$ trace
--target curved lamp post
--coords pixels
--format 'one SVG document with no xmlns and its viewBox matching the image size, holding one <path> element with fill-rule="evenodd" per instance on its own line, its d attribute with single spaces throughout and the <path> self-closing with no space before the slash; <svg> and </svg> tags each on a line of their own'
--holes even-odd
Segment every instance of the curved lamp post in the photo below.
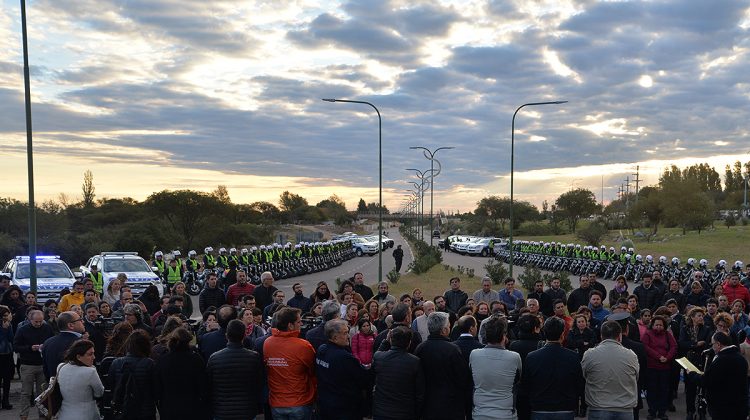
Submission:
<svg viewBox="0 0 750 420">
<path fill-rule="evenodd" d="M 378 147 L 379 185 L 379 197 L 378 220 L 379 231 L 378 270 L 378 282 L 383 281 L 382 266 L 382 255 L 383 247 L 382 243 L 383 227 L 383 212 L 382 189 L 382 120 L 381 115 L 377 107 L 370 102 L 362 101 L 340 99 L 328 98 L 324 98 L 321 100 L 328 102 L 337 102 L 363 104 L 368 105 L 376 111 L 378 117 L 379 139 Z"/>
<path fill-rule="evenodd" d="M 518 107 L 515 111 L 512 118 L 511 147 L 511 167 L 510 190 L 510 209 L 509 214 L 510 218 L 509 241 L 508 245 L 510 253 L 510 258 L 509 265 L 510 277 L 513 277 L 513 256 L 514 252 L 513 247 L 513 209 L 514 187 L 514 139 L 515 119 L 518 112 L 523 108 L 529 106 L 554 105 L 567 103 L 569 101 L 551 101 L 547 102 L 540 102 L 526 103 Z"/>
<path fill-rule="evenodd" d="M 414 146 L 409 149 L 422 149 L 424 155 L 431 163 L 430 190 L 430 246 L 433 246 L 433 237 L 432 233 L 434 229 L 433 224 L 433 207 L 434 185 L 434 177 L 440 173 L 440 169 L 436 174 L 434 171 L 434 167 L 435 155 L 438 151 L 443 150 L 454 149 L 454 147 L 440 147 L 431 152 L 428 148 L 418 146 Z M 437 165 L 440 165 L 439 161 Z"/>
</svg>

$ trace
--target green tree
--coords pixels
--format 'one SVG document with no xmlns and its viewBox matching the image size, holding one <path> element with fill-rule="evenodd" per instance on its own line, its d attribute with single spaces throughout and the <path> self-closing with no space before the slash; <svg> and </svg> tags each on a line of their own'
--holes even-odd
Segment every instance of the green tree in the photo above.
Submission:
<svg viewBox="0 0 750 420">
<path fill-rule="evenodd" d="M 660 190 L 656 187 L 648 186 L 640 189 L 638 196 L 638 200 L 632 208 L 632 212 L 645 218 L 652 230 L 649 239 L 657 234 L 659 224 L 663 221 L 664 213 L 663 203 L 660 197 Z"/>
<path fill-rule="evenodd" d="M 699 180 L 689 176 L 685 176 L 673 165 L 660 176 L 661 200 L 661 205 L 664 210 L 664 220 L 674 226 L 681 226 L 685 235 L 688 229 L 700 231 L 712 223 L 714 211 L 714 203 L 708 193 L 701 191 Z"/>
<path fill-rule="evenodd" d="M 571 232 L 575 233 L 578 222 L 581 218 L 586 218 L 598 212 L 600 208 L 596 200 L 594 193 L 589 190 L 579 188 L 564 193 L 559 196 L 556 201 L 556 205 L 566 220 L 569 228 Z"/>
<path fill-rule="evenodd" d="M 583 240 L 589 245 L 599 246 L 602 240 L 608 232 L 607 227 L 603 224 L 599 222 L 593 222 L 584 228 L 579 230 L 576 235 L 578 238 Z"/>
<path fill-rule="evenodd" d="M 95 187 L 93 184 L 93 173 L 89 170 L 84 171 L 84 178 L 82 186 L 83 199 L 82 200 L 83 206 L 87 208 L 94 206 L 95 191 Z"/>
<path fill-rule="evenodd" d="M 335 194 L 315 205 L 322 211 L 323 216 L 329 220 L 333 220 L 338 225 L 345 225 L 351 223 L 352 218 L 347 210 L 344 202 Z"/>
<path fill-rule="evenodd" d="M 364 199 L 360 198 L 357 208 L 357 212 L 364 213 L 362 212 L 367 212 L 367 205 Z"/>
<path fill-rule="evenodd" d="M 481 198 L 473 214 L 478 217 L 481 224 L 485 219 L 491 221 L 493 225 L 499 225 L 501 235 L 505 233 L 506 227 L 510 220 L 510 199 L 506 197 L 492 196 Z M 523 222 L 540 218 L 537 208 L 528 202 L 514 200 L 513 205 L 513 228 L 517 229 Z M 479 229 L 482 230 L 491 230 L 485 233 L 499 233 L 492 229 Z"/>
<path fill-rule="evenodd" d="M 285 191 L 281 194 L 279 202 L 281 210 L 287 221 L 294 223 L 300 220 L 303 212 L 309 205 L 306 199 L 302 196 Z"/>
<path fill-rule="evenodd" d="M 181 236 L 183 248 L 192 248 L 194 244 L 196 235 L 201 231 L 211 227 L 214 216 L 222 211 L 222 205 L 211 195 L 206 193 L 186 190 L 169 191 L 165 190 L 150 195 L 145 202 L 146 206 L 156 214 L 165 218 L 171 227 Z"/>
</svg>

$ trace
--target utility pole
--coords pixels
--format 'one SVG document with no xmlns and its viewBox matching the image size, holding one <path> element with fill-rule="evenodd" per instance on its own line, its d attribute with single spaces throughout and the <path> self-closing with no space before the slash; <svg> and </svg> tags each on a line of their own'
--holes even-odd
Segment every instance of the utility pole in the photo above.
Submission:
<svg viewBox="0 0 750 420">
<path fill-rule="evenodd" d="M 625 186 L 624 193 L 625 191 L 626 208 L 626 212 L 629 208 L 629 199 L 630 189 L 631 181 L 630 183 L 630 178 L 628 175 L 625 180 Z"/>
<path fill-rule="evenodd" d="M 643 180 L 639 178 L 639 166 L 637 166 L 636 169 L 636 173 L 634 174 L 635 178 L 633 181 L 635 182 L 635 198 L 636 202 L 638 201 L 639 185 L 639 183 Z"/>
<path fill-rule="evenodd" d="M 604 178 L 602 174 L 601 179 L 601 203 L 603 209 L 604 207 Z"/>
</svg>

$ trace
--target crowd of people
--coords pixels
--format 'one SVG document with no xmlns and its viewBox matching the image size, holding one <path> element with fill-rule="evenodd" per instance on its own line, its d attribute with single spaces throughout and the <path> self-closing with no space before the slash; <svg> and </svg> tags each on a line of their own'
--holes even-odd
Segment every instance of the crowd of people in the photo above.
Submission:
<svg viewBox="0 0 750 420">
<path fill-rule="evenodd" d="M 674 406 L 681 375 L 685 383 L 685 400 L 689 418 L 702 406 L 695 403 L 703 398 L 713 419 L 746 419 L 748 414 L 748 367 L 750 340 L 747 311 L 750 293 L 732 273 L 721 286 L 707 291 L 697 271 L 687 295 L 676 281 L 665 282 L 660 273 L 647 274 L 632 292 L 621 278 L 608 291 L 593 273 L 579 277 L 580 286 L 567 294 L 557 279 L 538 281 L 525 297 L 511 277 L 496 291 L 490 278 L 482 278 L 480 289 L 470 294 L 462 290 L 460 278 L 450 278 L 447 292 L 429 299 L 418 289 L 398 297 L 390 294 L 387 281 L 370 289 L 361 272 L 333 288 L 321 281 L 309 295 L 295 282 L 291 298 L 275 287 L 272 273 L 263 272 L 259 286 L 248 283 L 246 272 L 238 270 L 235 283 L 221 286 L 212 274 L 197 301 L 201 319 L 192 323 L 192 303 L 179 282 L 161 297 L 155 287 L 134 299 L 124 275 L 100 295 L 89 281 L 77 282 L 70 294 L 39 304 L 32 293 L 0 282 L 0 403 L 9 410 L 9 382 L 17 371 L 22 384 L 21 419 L 26 420 L 34 399 L 55 375 L 63 398 L 59 419 L 131 418 L 162 419 L 251 419 L 261 414 L 266 419 L 553 419 L 638 419 L 643 410 L 648 419 L 665 419 Z M 702 372 L 685 372 L 677 360 L 684 357 Z"/>
</svg>

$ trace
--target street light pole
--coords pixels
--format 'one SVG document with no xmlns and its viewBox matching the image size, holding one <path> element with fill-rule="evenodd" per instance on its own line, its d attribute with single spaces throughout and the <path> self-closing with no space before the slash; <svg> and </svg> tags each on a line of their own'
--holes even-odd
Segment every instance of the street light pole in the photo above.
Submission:
<svg viewBox="0 0 750 420">
<path fill-rule="evenodd" d="M 337 102 L 363 104 L 368 105 L 376 111 L 378 117 L 379 139 L 378 147 L 379 179 L 379 197 L 378 220 L 379 232 L 378 269 L 378 282 L 383 281 L 382 264 L 382 259 L 383 243 L 382 239 L 383 231 L 383 211 L 382 188 L 382 120 L 381 115 L 377 107 L 370 102 L 362 101 L 340 99 L 328 98 L 324 98 L 323 101 L 330 102 Z"/>
<path fill-rule="evenodd" d="M 410 149 L 422 149 L 425 157 L 430 160 L 431 164 L 430 191 L 430 246 L 433 246 L 433 235 L 432 233 L 434 229 L 433 224 L 433 206 L 434 184 L 434 177 L 440 173 L 439 169 L 437 174 L 434 171 L 434 167 L 435 155 L 438 151 L 443 150 L 452 149 L 455 147 L 440 147 L 431 152 L 428 148 L 416 146 L 414 147 L 410 147 Z"/>
<path fill-rule="evenodd" d="M 416 217 L 416 212 L 421 204 L 421 200 L 423 184 L 421 184 L 411 181 L 407 181 L 410 183 L 415 186 L 416 191 L 416 195 L 415 199 L 416 201 L 415 215 Z M 415 238 L 418 235 L 419 231 L 419 226 L 417 226 L 417 229 L 414 234 Z M 421 224 L 421 214 L 420 216 L 420 226 Z"/>
<path fill-rule="evenodd" d="M 420 192 L 420 207 L 421 205 L 420 214 L 420 240 L 424 240 L 423 236 L 424 225 L 423 221 L 424 209 L 424 200 L 425 178 L 427 174 L 427 170 L 423 172 L 417 169 L 413 168 L 407 168 L 406 170 L 416 171 L 417 175 L 421 180 L 421 187 L 419 188 Z M 433 170 L 430 170 L 432 174 Z"/>
<path fill-rule="evenodd" d="M 568 102 L 566 101 L 551 101 L 549 102 L 542 102 L 526 103 L 518 107 L 515 111 L 512 118 L 511 145 L 511 166 L 510 189 L 510 204 L 509 217 L 510 215 L 509 244 L 510 256 L 509 265 L 510 277 L 513 277 L 513 257 L 514 253 L 513 246 L 513 209 L 514 187 L 514 142 L 515 120 L 517 113 L 523 108 L 529 106 L 550 105 L 563 104 Z"/>
<path fill-rule="evenodd" d="M 29 190 L 28 215 L 29 257 L 29 287 L 32 292 L 37 293 L 36 240 L 36 220 L 35 215 L 33 153 L 32 130 L 31 98 L 30 91 L 30 77 L 28 53 L 28 41 L 26 19 L 26 4 L 25 0 L 20 1 L 21 10 L 22 42 L 23 48 L 25 99 L 25 105 L 27 141 L 28 192 Z"/>
</svg>

